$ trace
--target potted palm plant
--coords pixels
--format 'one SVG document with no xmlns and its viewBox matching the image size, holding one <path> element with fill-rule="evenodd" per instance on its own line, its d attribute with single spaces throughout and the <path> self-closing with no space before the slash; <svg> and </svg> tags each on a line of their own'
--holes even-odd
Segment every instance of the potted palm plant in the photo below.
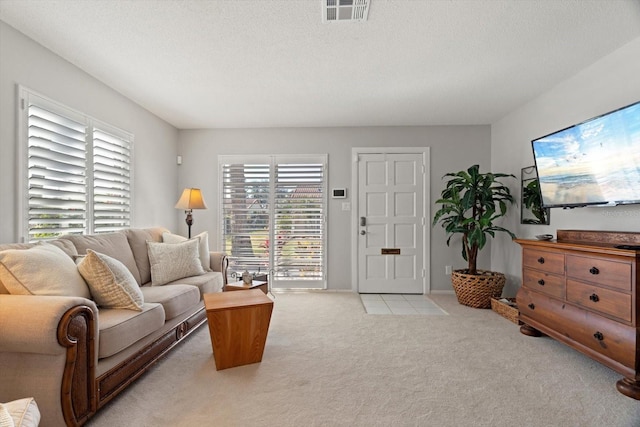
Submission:
<svg viewBox="0 0 640 427">
<path fill-rule="evenodd" d="M 491 308 L 491 297 L 500 297 L 506 280 L 505 275 L 501 273 L 477 269 L 477 257 L 479 252 L 486 244 L 489 237 L 495 237 L 495 232 L 504 232 L 515 238 L 511 231 L 494 224 L 495 220 L 506 215 L 508 206 L 514 204 L 514 199 L 508 187 L 500 182 L 501 178 L 516 177 L 512 174 L 496 173 L 481 173 L 478 165 L 473 165 L 465 171 L 445 174 L 443 178 L 450 177 L 436 204 L 442 205 L 433 217 L 433 227 L 440 221 L 448 237 L 446 242 L 448 246 L 454 235 L 461 234 L 462 256 L 468 263 L 468 269 L 454 270 L 452 274 L 452 283 L 459 303 L 476 308 Z"/>
</svg>

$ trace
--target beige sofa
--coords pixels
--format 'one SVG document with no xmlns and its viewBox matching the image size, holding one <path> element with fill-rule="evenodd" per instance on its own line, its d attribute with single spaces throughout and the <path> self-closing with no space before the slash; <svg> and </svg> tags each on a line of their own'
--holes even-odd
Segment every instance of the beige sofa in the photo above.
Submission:
<svg viewBox="0 0 640 427">
<path fill-rule="evenodd" d="M 130 229 L 110 234 L 65 236 L 44 245 L 20 244 L 0 245 L 0 280 L 0 403 L 33 395 L 42 415 L 41 426 L 82 425 L 99 409 L 141 375 L 156 361 L 206 321 L 202 298 L 203 293 L 219 292 L 226 283 L 226 258 L 224 253 L 198 253 L 204 270 L 205 260 L 211 270 L 158 286 L 151 280 L 166 274 L 165 269 L 184 262 L 194 263 L 169 253 L 170 261 L 151 252 L 151 246 L 173 251 L 180 245 L 192 249 L 192 242 L 157 245 L 168 232 L 164 227 L 143 229 Z M 71 284 L 52 283 L 49 290 L 16 290 L 13 273 L 8 271 L 11 259 L 45 249 L 57 255 L 62 252 L 74 259 L 80 271 L 83 255 L 93 251 L 105 258 L 112 257 L 127 268 L 122 274 L 133 276 L 138 287 L 131 292 L 144 298 L 135 309 L 111 308 L 96 301 L 97 292 L 89 286 L 90 294 L 68 295 Z M 23 267 L 31 272 L 50 274 L 54 283 L 57 271 L 45 262 L 30 260 L 12 268 L 16 270 Z M 60 263 L 67 271 L 68 263 L 66 258 Z M 207 245 L 198 244 L 198 252 Z"/>
</svg>

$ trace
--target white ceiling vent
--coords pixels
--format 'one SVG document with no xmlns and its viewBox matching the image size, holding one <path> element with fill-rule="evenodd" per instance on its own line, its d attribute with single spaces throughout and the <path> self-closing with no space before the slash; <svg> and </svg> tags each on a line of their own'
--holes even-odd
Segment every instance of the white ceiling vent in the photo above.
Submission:
<svg viewBox="0 0 640 427">
<path fill-rule="evenodd" d="M 367 20 L 369 5 L 371 0 L 321 0 L 323 5 L 323 22 L 362 22 Z"/>
</svg>

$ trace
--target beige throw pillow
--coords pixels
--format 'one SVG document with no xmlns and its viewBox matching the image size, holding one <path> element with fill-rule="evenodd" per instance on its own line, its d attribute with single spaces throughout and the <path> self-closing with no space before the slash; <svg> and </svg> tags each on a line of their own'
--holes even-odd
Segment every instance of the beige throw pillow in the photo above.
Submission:
<svg viewBox="0 0 640 427">
<path fill-rule="evenodd" d="M 40 243 L 28 249 L 12 249 L 0 252 L 0 280 L 10 294 L 19 295 L 77 296 L 86 298 L 90 298 L 89 288 L 78 271 L 75 262 L 63 250 L 56 246 L 45 243 Z"/>
<path fill-rule="evenodd" d="M 205 231 L 193 237 L 192 240 L 198 239 L 199 243 L 198 248 L 199 256 L 202 266 L 205 271 L 211 271 L 210 262 L 210 258 L 208 238 L 208 232 Z M 163 232 L 162 237 L 164 243 L 180 243 L 188 240 L 187 238 L 179 235 L 173 234 L 169 232 Z"/>
<path fill-rule="evenodd" d="M 144 302 L 142 293 L 135 279 L 131 273 L 123 263 L 109 256 L 87 249 L 87 255 L 82 258 L 78 265 L 78 270 L 89 286 L 92 295 L 98 306 L 109 308 L 120 308 L 141 311 Z"/>
<path fill-rule="evenodd" d="M 11 423 L 4 424 L 0 423 L 2 427 L 8 426 L 23 427 L 37 427 L 41 420 L 41 415 L 38 407 L 33 397 L 32 397 L 15 400 L 1 405 L 6 411 L 12 419 Z"/>
<path fill-rule="evenodd" d="M 15 423 L 14 423 L 13 419 L 4 405 L 0 403 L 0 427 L 15 427 Z"/>
<path fill-rule="evenodd" d="M 147 241 L 148 252 L 151 268 L 151 274 L 152 286 L 159 286 L 182 278 L 205 274 L 199 258 L 198 245 L 198 240 L 188 240 L 184 242 L 172 244 Z"/>
</svg>

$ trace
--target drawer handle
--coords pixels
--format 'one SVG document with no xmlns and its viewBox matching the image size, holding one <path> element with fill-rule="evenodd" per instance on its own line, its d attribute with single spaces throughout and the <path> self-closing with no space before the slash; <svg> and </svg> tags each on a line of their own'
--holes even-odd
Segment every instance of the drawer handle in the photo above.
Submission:
<svg viewBox="0 0 640 427">
<path fill-rule="evenodd" d="M 589 299 L 594 302 L 598 302 L 599 300 L 599 296 L 595 293 L 591 295 L 590 294 Z"/>
<path fill-rule="evenodd" d="M 545 284 L 545 283 L 544 279 L 540 279 L 536 282 L 541 286 L 544 286 Z"/>
<path fill-rule="evenodd" d="M 537 260 L 538 263 L 543 264 L 544 264 L 545 260 L 544 257 L 539 257 Z"/>
<path fill-rule="evenodd" d="M 591 267 L 589 271 L 591 274 L 595 275 L 599 274 L 599 270 L 598 268 L 594 266 L 595 267 Z"/>
<path fill-rule="evenodd" d="M 594 337 L 595 338 L 600 341 L 604 340 L 604 337 L 602 333 L 598 331 L 593 335 Z"/>
<path fill-rule="evenodd" d="M 528 307 L 532 310 L 536 309 L 535 308 L 535 304 L 531 303 L 527 305 L 529 306 Z"/>
</svg>

